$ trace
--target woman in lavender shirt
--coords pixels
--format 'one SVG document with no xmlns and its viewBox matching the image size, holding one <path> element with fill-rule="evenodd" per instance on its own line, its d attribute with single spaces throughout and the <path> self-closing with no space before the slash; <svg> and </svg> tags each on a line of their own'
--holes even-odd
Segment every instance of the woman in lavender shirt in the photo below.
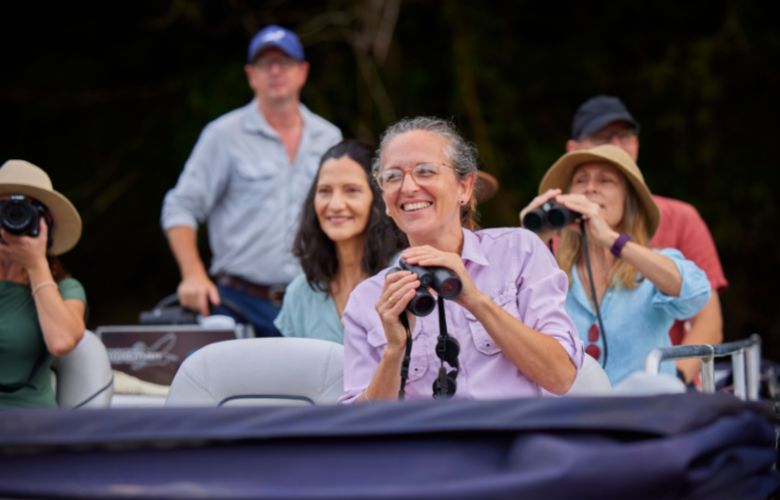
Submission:
<svg viewBox="0 0 780 500">
<path fill-rule="evenodd" d="M 389 214 L 412 245 L 400 254 L 411 265 L 449 267 L 462 281 L 462 292 L 453 300 L 444 301 L 448 332 L 459 344 L 458 368 L 444 365 L 456 383 L 455 398 L 492 399 L 566 393 L 573 381 L 582 362 L 583 348 L 565 308 L 567 278 L 538 237 L 524 229 L 506 228 L 472 231 L 477 152 L 463 140 L 449 122 L 423 117 L 399 121 L 384 132 L 373 170 Z M 383 271 L 361 283 L 351 294 L 344 313 L 344 402 L 398 399 L 401 388 L 401 371 L 407 344 L 407 332 L 400 319 L 421 281 L 410 271 Z M 440 327 L 437 313 L 422 317 L 408 316 L 412 341 L 404 392 L 407 399 L 431 399 L 442 362 L 435 352 Z"/>
</svg>

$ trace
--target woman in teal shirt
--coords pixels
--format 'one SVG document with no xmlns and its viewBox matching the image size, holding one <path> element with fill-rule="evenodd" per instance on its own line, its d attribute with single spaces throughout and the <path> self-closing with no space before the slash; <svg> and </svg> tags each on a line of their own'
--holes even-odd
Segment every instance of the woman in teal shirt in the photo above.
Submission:
<svg viewBox="0 0 780 500">
<path fill-rule="evenodd" d="M 56 407 L 50 367 L 53 356 L 61 356 L 71 351 L 83 336 L 86 305 L 84 290 L 76 280 L 67 276 L 56 256 L 69 250 L 80 240 L 81 220 L 76 208 L 62 195 L 54 190 L 47 174 L 37 166 L 22 160 L 8 160 L 0 169 L 0 407 Z"/>
<path fill-rule="evenodd" d="M 386 215 L 380 191 L 370 177 L 373 149 L 362 143 L 349 139 L 337 144 L 324 153 L 316 178 L 309 191 L 302 209 L 301 222 L 293 246 L 294 253 L 299 259 L 304 273 L 288 284 L 281 312 L 274 323 L 284 336 L 316 338 L 343 343 L 343 328 L 340 319 L 350 293 L 360 282 L 384 268 L 391 257 L 406 245 L 406 239 Z"/>
<path fill-rule="evenodd" d="M 569 275 L 570 285 L 565 307 L 576 326 L 588 354 L 600 361 L 613 384 L 620 382 L 633 372 L 642 370 L 648 353 L 655 347 L 671 346 L 668 331 L 674 319 L 684 319 L 696 315 L 707 301 L 711 290 L 705 273 L 675 249 L 652 250 L 646 246 L 659 224 L 659 211 L 637 165 L 621 148 L 608 144 L 564 154 L 547 172 L 540 185 L 540 194 L 521 214 L 522 220 L 528 212 L 552 200 L 581 215 L 585 230 L 584 239 L 577 221 L 567 225 L 556 243 L 555 254 L 560 267 Z M 675 374 L 674 362 L 662 364 L 662 372 Z M 545 240 L 552 238 L 553 230 L 548 227 L 538 233 Z M 592 272 L 592 284 L 589 279 L 588 264 Z"/>
</svg>

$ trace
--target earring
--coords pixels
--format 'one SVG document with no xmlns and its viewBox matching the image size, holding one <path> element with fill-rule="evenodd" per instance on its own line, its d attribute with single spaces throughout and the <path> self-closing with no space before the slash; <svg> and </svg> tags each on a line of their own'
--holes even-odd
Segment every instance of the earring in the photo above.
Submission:
<svg viewBox="0 0 780 500">
<path fill-rule="evenodd" d="M 461 205 L 465 205 L 466 203 L 466 201 L 464 200 L 460 200 L 459 203 Z"/>
</svg>

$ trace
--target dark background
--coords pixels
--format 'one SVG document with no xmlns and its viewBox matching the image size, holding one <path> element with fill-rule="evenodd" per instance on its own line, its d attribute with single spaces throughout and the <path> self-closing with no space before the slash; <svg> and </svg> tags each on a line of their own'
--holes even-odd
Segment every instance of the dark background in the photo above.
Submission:
<svg viewBox="0 0 780 500">
<path fill-rule="evenodd" d="M 24 158 L 48 170 L 56 187 L 73 201 L 84 218 L 84 237 L 63 262 L 87 289 L 91 312 L 89 326 L 135 323 L 139 314 L 176 289 L 179 274 L 158 223 L 161 202 L 166 190 L 173 186 L 202 127 L 211 119 L 252 99 L 242 70 L 248 39 L 261 27 L 274 21 L 299 31 L 313 69 L 302 99 L 311 109 L 339 125 L 346 135 L 373 141 L 388 123 L 405 116 L 427 114 L 452 118 L 466 137 L 478 144 L 483 168 L 501 179 L 501 193 L 481 207 L 483 226 L 516 225 L 518 211 L 531 199 L 545 170 L 562 152 L 575 108 L 589 96 L 600 92 L 621 96 L 642 126 L 640 163 L 652 191 L 692 202 L 707 221 L 715 239 L 730 286 L 722 295 L 726 339 L 743 338 L 755 331 L 763 335 L 767 355 L 780 360 L 780 312 L 773 289 L 780 270 L 775 191 L 780 43 L 777 2 L 672 1 L 591 3 L 500 1 L 197 1 L 177 0 L 149 2 L 2 2 L 0 101 L 4 133 L 0 134 L 0 159 Z"/>
</svg>

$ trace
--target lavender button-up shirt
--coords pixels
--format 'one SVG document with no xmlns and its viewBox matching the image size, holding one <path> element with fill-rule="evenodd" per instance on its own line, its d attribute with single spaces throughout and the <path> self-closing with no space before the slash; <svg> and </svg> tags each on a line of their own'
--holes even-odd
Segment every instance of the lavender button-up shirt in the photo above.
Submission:
<svg viewBox="0 0 780 500">
<path fill-rule="evenodd" d="M 565 309 L 568 283 L 565 273 L 560 270 L 551 253 L 534 233 L 518 228 L 497 228 L 472 232 L 465 229 L 462 256 L 465 267 L 478 288 L 511 314 L 530 327 L 557 340 L 578 368 L 582 365 L 583 348 L 574 326 Z M 542 395 L 543 389 L 527 378 L 503 353 L 491 336 L 473 314 L 453 301 L 445 301 L 446 320 L 449 334 L 457 339 L 460 345 L 460 366 L 455 397 L 465 399 L 498 399 Z M 368 386 L 380 361 L 387 340 L 375 306 L 382 290 L 387 269 L 358 285 L 351 294 L 343 316 L 344 330 L 344 392 L 340 402 L 353 402 Z M 407 399 L 427 399 L 432 397 L 432 386 L 441 363 L 434 350 L 439 332 L 438 315 L 435 311 L 428 316 L 417 318 L 412 333 L 413 342 L 409 374 L 405 390 Z"/>
</svg>

